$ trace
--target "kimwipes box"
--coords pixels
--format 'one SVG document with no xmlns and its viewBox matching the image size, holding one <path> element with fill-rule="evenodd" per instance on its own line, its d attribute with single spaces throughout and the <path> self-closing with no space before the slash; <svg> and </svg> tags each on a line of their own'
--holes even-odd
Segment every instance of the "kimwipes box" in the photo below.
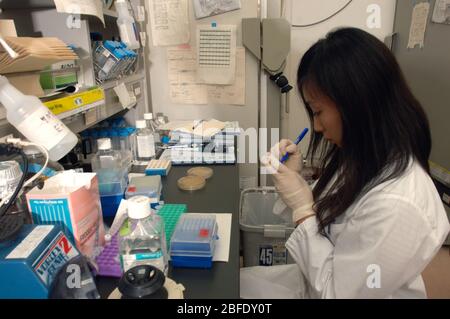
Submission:
<svg viewBox="0 0 450 319">
<path fill-rule="evenodd" d="M 81 253 L 88 257 L 95 257 L 98 253 L 100 247 L 104 246 L 104 227 L 98 187 L 98 180 L 95 173 L 77 173 L 73 171 L 66 171 L 52 177 L 45 181 L 45 186 L 41 189 L 35 187 L 26 195 L 29 210 L 31 213 L 34 224 L 44 224 L 61 225 L 65 231 L 66 235 L 74 242 Z"/>
</svg>

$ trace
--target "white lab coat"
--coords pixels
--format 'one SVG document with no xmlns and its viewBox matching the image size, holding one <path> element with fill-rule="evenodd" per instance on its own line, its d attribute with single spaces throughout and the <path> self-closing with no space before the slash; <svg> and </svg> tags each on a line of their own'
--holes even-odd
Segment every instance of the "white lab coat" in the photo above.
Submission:
<svg viewBox="0 0 450 319">
<path fill-rule="evenodd" d="M 241 268 L 241 298 L 426 298 L 426 292 L 421 273 L 440 248 L 449 233 L 450 227 L 442 202 L 431 179 L 418 163 L 413 162 L 402 176 L 379 185 L 371 190 L 357 201 L 328 228 L 328 238 L 318 234 L 317 218 L 311 217 L 298 226 L 287 241 L 286 246 L 290 254 L 296 262 L 295 265 Z"/>
</svg>

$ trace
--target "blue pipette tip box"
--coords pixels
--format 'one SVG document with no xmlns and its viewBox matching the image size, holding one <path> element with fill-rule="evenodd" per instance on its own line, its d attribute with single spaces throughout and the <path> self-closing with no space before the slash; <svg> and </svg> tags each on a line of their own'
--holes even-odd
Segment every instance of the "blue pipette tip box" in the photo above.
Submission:
<svg viewBox="0 0 450 319">
<path fill-rule="evenodd" d="M 174 267 L 199 268 L 211 268 L 217 237 L 218 227 L 215 215 L 209 214 L 182 214 L 172 236 L 170 244 L 170 250 L 171 262 Z"/>
</svg>

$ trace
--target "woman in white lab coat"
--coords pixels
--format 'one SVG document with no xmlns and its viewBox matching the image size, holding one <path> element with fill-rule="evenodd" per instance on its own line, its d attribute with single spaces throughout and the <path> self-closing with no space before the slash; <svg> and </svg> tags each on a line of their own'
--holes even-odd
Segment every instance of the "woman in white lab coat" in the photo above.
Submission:
<svg viewBox="0 0 450 319">
<path fill-rule="evenodd" d="M 286 246 L 296 265 L 245 268 L 241 270 L 241 297 L 287 298 L 292 297 L 327 298 L 427 298 L 421 273 L 440 248 L 449 232 L 449 224 L 442 202 L 430 177 L 428 160 L 431 147 L 431 137 L 427 118 L 420 104 L 412 94 L 393 55 L 383 43 L 373 36 L 359 29 L 343 28 L 330 33 L 311 47 L 302 58 L 298 69 L 297 85 L 314 129 L 309 150 L 308 158 L 319 157 L 321 162 L 321 174 L 312 191 L 301 175 L 301 155 L 296 145 L 286 140 L 280 142 L 266 159 L 265 166 L 274 169 L 273 180 L 282 200 L 291 209 L 293 221 L 297 226 L 287 242 Z M 281 165 L 278 158 L 285 153 L 291 153 L 288 161 Z"/>
</svg>

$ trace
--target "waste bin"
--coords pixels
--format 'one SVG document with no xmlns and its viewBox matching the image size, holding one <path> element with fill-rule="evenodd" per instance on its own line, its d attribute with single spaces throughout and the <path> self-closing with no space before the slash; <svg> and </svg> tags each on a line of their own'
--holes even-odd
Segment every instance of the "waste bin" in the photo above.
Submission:
<svg viewBox="0 0 450 319">
<path fill-rule="evenodd" d="M 268 266 L 294 263 L 293 259 L 289 255 L 287 250 L 285 244 L 295 227 L 293 223 L 289 223 L 273 213 L 274 206 L 279 197 L 274 187 L 260 187 L 258 188 L 249 188 L 242 191 L 240 199 L 240 215 L 241 247 L 243 251 L 243 263 L 244 267 L 257 266 Z"/>
</svg>

